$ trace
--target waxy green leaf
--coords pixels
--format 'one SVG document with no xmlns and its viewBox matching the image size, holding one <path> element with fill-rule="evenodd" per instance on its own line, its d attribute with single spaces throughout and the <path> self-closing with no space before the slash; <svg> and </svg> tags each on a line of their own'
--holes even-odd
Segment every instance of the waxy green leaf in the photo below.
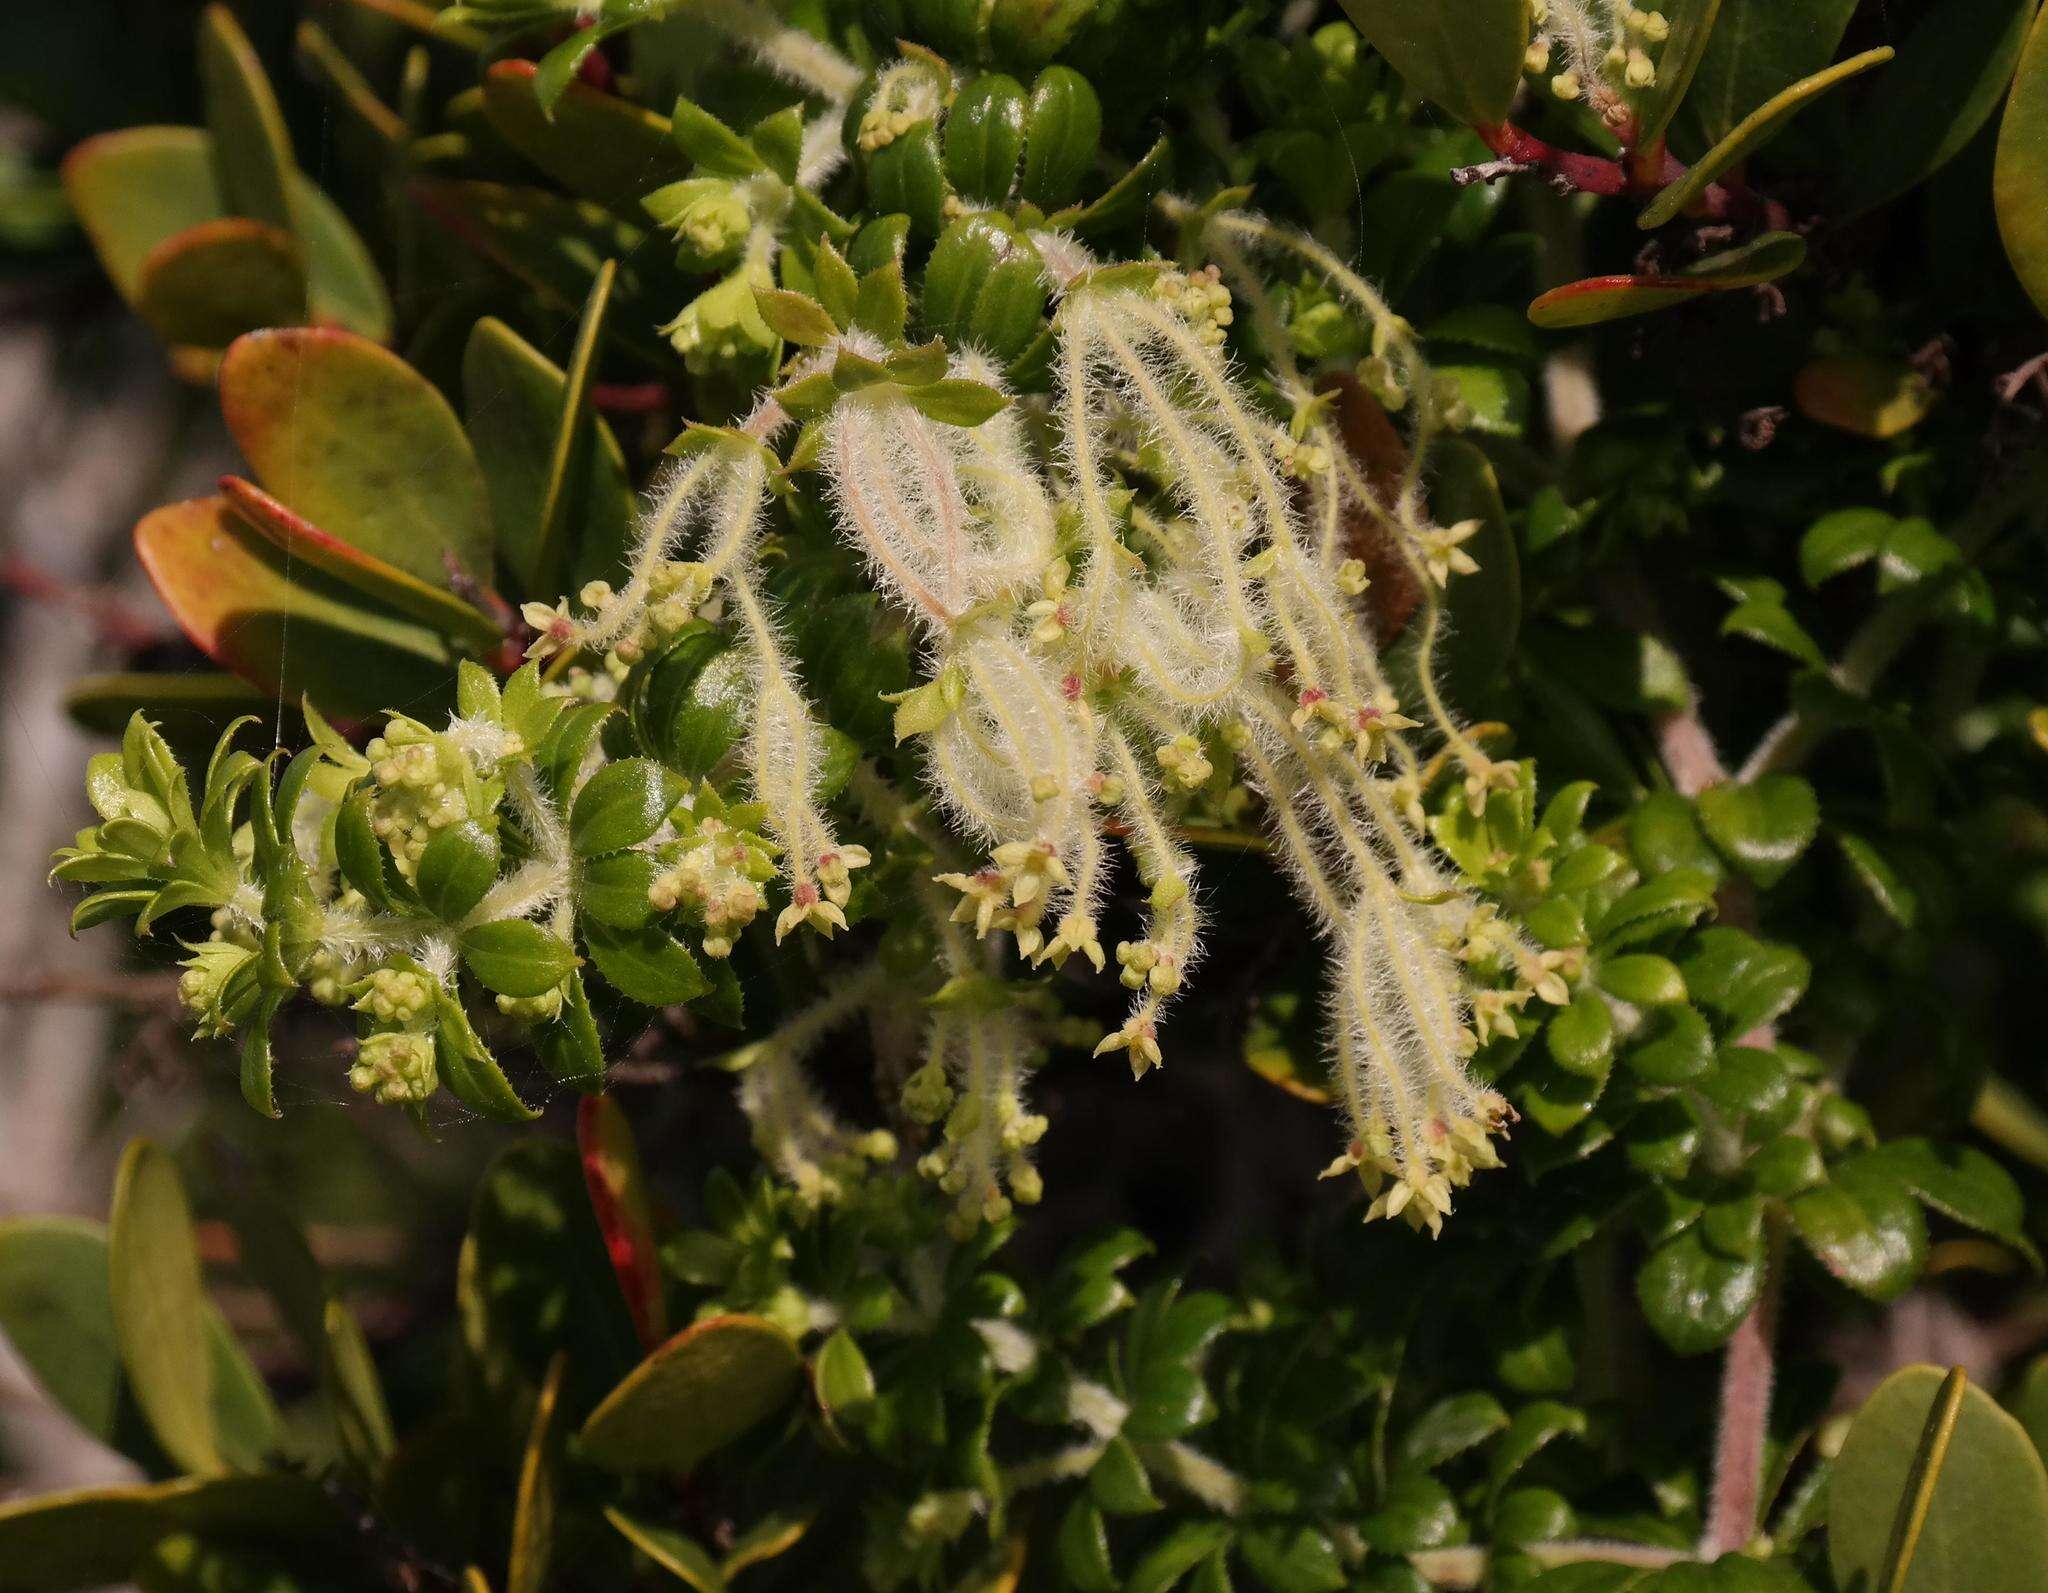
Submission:
<svg viewBox="0 0 2048 1593">
<path fill-rule="evenodd" d="M 1413 90 L 1470 125 L 1487 126 L 1503 122 L 1521 81 L 1523 58 L 1531 37 L 1530 0 L 1475 0 L 1454 10 L 1435 0 L 1343 0 L 1344 8 L 1367 41 L 1385 57 Z"/>
</svg>

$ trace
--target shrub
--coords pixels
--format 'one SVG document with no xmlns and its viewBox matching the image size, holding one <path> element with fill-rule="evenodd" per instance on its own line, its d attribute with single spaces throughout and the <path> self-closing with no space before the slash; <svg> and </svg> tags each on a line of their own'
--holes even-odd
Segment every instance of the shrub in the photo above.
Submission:
<svg viewBox="0 0 2048 1593">
<path fill-rule="evenodd" d="M 1893 9 L 1827 0 L 1345 0 L 1344 11 L 1255 0 L 369 1 L 299 27 L 297 59 L 361 152 L 313 182 L 261 56 L 222 5 L 199 21 L 205 128 L 129 127 L 73 148 L 64 187 L 114 286 L 218 405 L 248 470 L 137 525 L 142 566 L 213 672 L 81 682 L 80 715 L 126 729 L 86 770 L 97 822 L 57 855 L 80 930 L 118 920 L 181 967 L 179 1000 L 265 1116 L 329 1071 L 449 1145 L 575 1100 L 575 1137 L 527 1130 L 478 1175 L 443 1368 L 399 1381 L 276 1198 L 230 1167 L 205 1180 L 315 1385 L 286 1413 L 208 1301 L 179 1160 L 131 1144 L 106 1228 L 26 1220 L 0 1230 L 0 1319 L 57 1399 L 153 1480 L 0 1509 L 0 1587 L 762 1587 L 1403 1590 L 2018 1589 L 2048 1585 L 2048 1478 L 2023 1427 L 1961 1375 L 1914 1368 L 1840 1407 L 1833 1336 L 1934 1272 L 1979 1271 L 1984 1311 L 2036 1303 L 2044 1127 L 2026 1086 L 2028 975 L 2044 919 L 2039 545 L 2048 477 L 2038 305 L 2048 308 L 2048 30 L 2023 0 Z M 1229 1096 L 1222 1167 L 1284 1192 L 1220 1255 L 1086 1187 L 1148 1149 L 1122 1126 L 1227 1069 L 1280 1087 Z M 647 1168 L 615 1093 L 626 1052 L 728 1072 L 752 1154 L 665 1128 Z M 1067 1111 L 1060 1081 L 1128 1062 L 1136 1083 Z M 1312 1106 L 1336 1120 L 1321 1156 L 1297 1151 Z M 2048 1431 L 2038 1376 L 2015 1395 L 2029 1429 Z"/>
</svg>

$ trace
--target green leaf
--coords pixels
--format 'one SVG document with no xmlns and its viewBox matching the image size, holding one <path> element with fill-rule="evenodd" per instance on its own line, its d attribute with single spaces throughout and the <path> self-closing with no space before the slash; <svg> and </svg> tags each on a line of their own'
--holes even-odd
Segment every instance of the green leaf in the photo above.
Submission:
<svg viewBox="0 0 2048 1593">
<path fill-rule="evenodd" d="M 452 408 L 434 387 L 396 355 L 363 338 L 336 329 L 261 330 L 235 342 L 221 364 L 222 414 L 264 489 L 315 526 L 430 584 L 448 588 L 464 577 L 487 587 L 495 549 L 489 503 L 480 468 Z"/>
<path fill-rule="evenodd" d="M 1109 1554 L 1106 1531 L 1102 1515 L 1085 1494 L 1077 1494 L 1063 1516 L 1055 1542 L 1055 1552 L 1060 1570 L 1067 1582 L 1081 1593 L 1116 1593 L 1120 1586 Z"/>
<path fill-rule="evenodd" d="M 2024 1429 L 1979 1389 L 1965 1386 L 1942 1467 L 1936 1475 L 1901 1593 L 2023 1593 L 2048 1585 L 2048 1476 Z M 1828 1558 L 1838 1586 L 1892 1593 L 1879 1579 L 1891 1555 L 1895 1523 L 1944 1373 L 1933 1367 L 1914 1365 L 1892 1375 L 1871 1395 L 1851 1425 L 1829 1479 Z"/>
<path fill-rule="evenodd" d="M 813 1369 L 813 1382 L 820 1406 L 829 1414 L 838 1419 L 861 1419 L 873 1406 L 877 1390 L 874 1374 L 858 1344 L 843 1327 L 831 1335 L 817 1353 Z"/>
<path fill-rule="evenodd" d="M 1916 1136 L 1887 1141 L 1869 1156 L 1872 1163 L 1892 1175 L 1928 1206 L 1955 1221 L 2007 1243 L 2039 1267 L 2038 1254 L 2025 1232 L 2025 1203 L 2011 1175 L 1997 1161 L 1968 1145 L 1938 1143 Z"/>
<path fill-rule="evenodd" d="M 573 950 L 559 937 L 527 919 L 506 919 L 466 928 L 458 938 L 458 948 L 464 964 L 480 982 L 495 993 L 516 998 L 540 996 L 557 987 L 577 965 Z"/>
<path fill-rule="evenodd" d="M 1779 600 L 1756 599 L 1740 603 L 1725 616 L 1720 627 L 1722 635 L 1739 635 L 1761 643 L 1815 669 L 1825 669 L 1826 659 L 1819 646 Z"/>
<path fill-rule="evenodd" d="M 1396 1451 L 1401 1463 L 1433 1471 L 1455 1457 L 1479 1445 L 1508 1425 L 1508 1414 L 1493 1395 L 1475 1390 L 1446 1397 L 1421 1413 L 1403 1435 Z"/>
<path fill-rule="evenodd" d="M 58 1216 L 0 1219 L 0 1330 L 52 1400 L 96 1439 L 113 1445 L 123 1383 L 109 1282 L 107 1238 L 100 1224 Z"/>
<path fill-rule="evenodd" d="M 681 1533 L 669 1528 L 634 1518 L 614 1506 L 605 1506 L 605 1518 L 633 1546 L 697 1593 L 726 1593 L 727 1581 L 718 1564 L 707 1551 Z"/>
<path fill-rule="evenodd" d="M 839 329 L 822 305 L 806 295 L 777 288 L 756 288 L 755 301 L 763 319 L 773 332 L 790 342 L 809 348 L 829 343 L 838 333 Z"/>
<path fill-rule="evenodd" d="M 1226 1520 L 1195 1520 L 1176 1525 L 1142 1554 L 1121 1585 L 1124 1593 L 1166 1593 L 1199 1564 L 1231 1542 L 1233 1528 Z"/>
<path fill-rule="evenodd" d="M 1816 521 L 1801 538 L 1799 557 L 1802 576 L 1807 586 L 1813 589 L 1838 575 L 1876 559 L 1896 521 L 1893 516 L 1881 510 L 1864 507 L 1850 507 L 1829 512 Z"/>
<path fill-rule="evenodd" d="M 497 1121 L 518 1123 L 534 1120 L 540 1113 L 521 1099 L 493 1055 L 473 1028 L 459 998 L 443 989 L 438 998 L 438 1026 L 435 1032 L 436 1059 L 442 1083 L 466 1106 Z"/>
<path fill-rule="evenodd" d="M 637 931 L 657 915 L 648 893 L 661 868 L 651 853 L 628 850 L 583 861 L 576 876 L 575 899 L 578 912 L 610 927 Z"/>
<path fill-rule="evenodd" d="M 689 1473 L 706 1457 L 785 1407 L 801 1380 L 802 1358 L 783 1330 L 758 1316 L 730 1315 L 701 1320 L 666 1342 L 630 1373 L 591 1414 L 581 1432 L 581 1453 L 589 1462 L 607 1470 Z"/>
<path fill-rule="evenodd" d="M 684 627 L 646 670 L 631 712 L 642 742 L 665 766 L 688 779 L 707 777 L 745 733 L 753 697 L 747 664 L 726 632 L 700 621 Z"/>
<path fill-rule="evenodd" d="M 937 381 L 904 390 L 905 400 L 922 414 L 941 423 L 966 428 L 978 426 L 1004 409 L 1011 400 L 999 390 L 982 383 L 962 378 L 943 378 Z"/>
<path fill-rule="evenodd" d="M 1497 1497 L 1507 1483 L 1539 1452 L 1560 1438 L 1583 1438 L 1588 1425 L 1584 1411 L 1549 1400 L 1535 1400 L 1515 1411 L 1504 1434 L 1492 1445 L 1488 1457 L 1488 1492 Z"/>
<path fill-rule="evenodd" d="M 1690 995 L 1719 1019 L 1724 1032 L 1738 1037 L 1785 1014 L 1804 995 L 1812 973 L 1808 960 L 1792 946 L 1761 941 L 1734 927 L 1716 926 L 1700 931 L 1695 949 L 1682 968 Z"/>
<path fill-rule="evenodd" d="M 135 552 L 162 600 L 194 642 L 213 659 L 271 695 L 295 700 L 303 695 L 344 717 L 367 718 L 399 702 L 418 704 L 448 690 L 454 661 L 444 637 L 410 619 L 398 617 L 324 575 L 290 568 L 283 552 L 230 509 L 223 497 L 168 504 L 145 517 L 135 529 Z"/>
<path fill-rule="evenodd" d="M 1600 959 L 1596 975 L 1599 988 L 1634 1006 L 1660 1006 L 1680 1003 L 1688 1000 L 1688 990 L 1683 974 L 1668 959 L 1650 954 L 1634 954 Z"/>
<path fill-rule="evenodd" d="M 1812 788 L 1803 778 L 1787 774 L 1770 774 L 1746 784 L 1724 783 L 1707 788 L 1697 798 L 1700 821 L 1708 837 L 1730 863 L 1761 887 L 1769 888 L 1785 875 L 1810 844 L 1818 830 L 1819 810 Z"/>
<path fill-rule="evenodd" d="M 662 765 L 643 757 L 610 762 L 590 777 L 576 795 L 568 816 L 571 851 L 581 859 L 630 848 L 653 836 L 688 791 L 680 777 Z"/>
<path fill-rule="evenodd" d="M 1661 142 L 1676 111 L 1687 96 L 1718 19 L 1721 0 L 1667 0 L 1662 9 L 1671 24 L 1668 37 L 1658 52 L 1655 83 L 1637 102 L 1638 122 L 1637 145 L 1646 149 Z"/>
<path fill-rule="evenodd" d="M 1687 149 L 1706 149 L 1726 138 L 1747 115 L 1786 86 L 1826 69 L 1856 6 L 1856 0 L 1723 0 L 1675 125 L 1688 133 Z"/>
<path fill-rule="evenodd" d="M 943 225 L 948 191 L 932 123 L 926 120 L 903 132 L 866 158 L 867 191 L 870 209 L 878 213 L 904 213 L 911 217 L 915 230 L 923 237 L 934 237 Z"/>
<path fill-rule="evenodd" d="M 946 228 L 933 248 L 924 273 L 919 309 L 924 327 L 953 346 L 982 348 L 998 359 L 1011 360 L 1023 353 L 1042 327 L 1050 287 L 1038 253 L 996 213 L 984 212 L 959 217 Z"/>
<path fill-rule="evenodd" d="M 690 176 L 690 163 L 672 139 L 668 120 L 627 100 L 573 80 L 552 104 L 544 108 L 536 91 L 536 66 L 525 60 L 499 60 L 484 71 L 481 104 L 492 128 L 514 149 L 571 191 L 606 205 L 630 220 L 641 219 L 640 197 L 664 184 Z"/>
<path fill-rule="evenodd" d="M 954 188 L 971 200 L 1000 204 L 1008 197 L 1025 144 L 1026 102 L 1022 85 L 1004 73 L 987 73 L 974 78 L 955 98 L 947 117 L 944 147 L 945 171 Z"/>
<path fill-rule="evenodd" d="M 227 210 L 290 233 L 294 230 L 295 159 L 281 109 L 252 44 L 227 5 L 215 3 L 202 10 L 199 30 L 198 63 L 220 192 Z"/>
<path fill-rule="evenodd" d="M 1710 1250 L 1696 1225 L 1686 1229 L 1654 1250 L 1637 1274 L 1637 1296 L 1652 1327 L 1673 1350 L 1682 1355 L 1698 1354 L 1722 1345 L 1755 1306 L 1764 1284 L 1764 1264 L 1760 1258 L 1730 1259 Z"/>
<path fill-rule="evenodd" d="M 1520 84 L 1524 54 L 1532 34 L 1529 0 L 1476 0 L 1453 11 L 1434 0 L 1344 0 L 1344 8 L 1367 41 L 1391 63 L 1412 90 L 1470 125 L 1483 126 L 1502 123 Z"/>
<path fill-rule="evenodd" d="M 2036 0 L 1952 0 L 1923 14 L 1901 44 L 1896 67 L 1877 82 L 1859 106 L 1844 146 L 1848 153 L 1839 174 L 1840 210 L 1844 216 L 1859 214 L 1891 201 L 1942 168 L 1968 145 L 2004 99 L 2025 43 Z"/>
<path fill-rule="evenodd" d="M 1614 1036 L 1613 1019 L 1607 1003 L 1596 990 L 1582 989 L 1564 1009 L 1553 1016 L 1544 1031 L 1550 1058 L 1567 1072 L 1587 1077 L 1604 1077 L 1612 1053 Z"/>
<path fill-rule="evenodd" d="M 635 931 L 616 929 L 587 920 L 581 926 L 586 947 L 597 970 L 614 989 L 641 1005 L 658 1008 L 687 1002 L 707 993 L 712 986 L 687 948 L 658 923 Z"/>
<path fill-rule="evenodd" d="M 2026 39 L 1998 135 L 1993 183 L 1993 197 L 2000 232 L 2010 261 L 2036 307 L 2048 316 L 2048 208 L 2039 203 L 2041 193 L 2048 190 L 2048 12 L 2037 14 Z"/>
<path fill-rule="evenodd" d="M 109 1228 L 109 1263 L 115 1334 L 130 1386 L 163 1452 L 187 1471 L 201 1476 L 254 1467 L 263 1456 L 242 1431 L 226 1431 L 218 1398 L 232 1382 L 238 1395 L 254 1383 L 260 1426 L 274 1431 L 277 1416 L 230 1340 L 226 1360 L 215 1343 L 216 1317 L 204 1290 L 192 1222 L 182 1183 L 167 1155 L 145 1139 L 129 1143 L 117 1172 Z"/>
<path fill-rule="evenodd" d="M 1680 178 L 1662 190 L 1636 219 L 1639 227 L 1650 230 L 1675 218 L 1723 172 L 1754 155 L 1809 103 L 1849 79 L 1891 60 L 1894 52 L 1887 45 L 1865 52 L 1790 85 L 1753 111 Z"/>
<path fill-rule="evenodd" d="M 497 878 L 501 850 L 494 835 L 472 820 L 438 830 L 428 842 L 419 859 L 415 880 L 419 896 L 430 912 L 447 923 L 460 923 L 482 900 Z"/>
<path fill-rule="evenodd" d="M 678 148 L 702 173 L 733 178 L 748 177 L 766 170 L 764 164 L 751 145 L 730 127 L 711 113 L 687 99 L 678 99 L 671 118 L 672 137 Z"/>
<path fill-rule="evenodd" d="M 1102 123 L 1101 105 L 1095 89 L 1084 75 L 1065 65 L 1046 67 L 1034 81 L 1025 115 L 1024 163 L 1020 185 L 1022 197 L 1046 212 L 1052 211 L 1069 202 L 1098 156 Z"/>
<path fill-rule="evenodd" d="M 1351 1584 L 1331 1538 L 1318 1528 L 1304 1524 L 1290 1526 L 1268 1525 L 1250 1527 L 1240 1536 L 1234 1548 L 1246 1567 L 1271 1593 L 1340 1593 Z"/>
<path fill-rule="evenodd" d="M 1691 925 L 1712 905 L 1718 876 L 1704 868 L 1677 866 L 1629 890 L 1601 915 L 1594 927 L 1603 954 L 1653 940 Z"/>
<path fill-rule="evenodd" d="M 202 224 L 230 219 L 215 174 L 212 136 L 195 128 L 139 127 L 99 135 L 78 144 L 64 160 L 65 193 L 119 293 L 131 304 L 138 300 L 144 267 L 153 252 L 175 235 Z M 391 335 L 392 307 L 368 250 L 333 201 L 300 174 L 294 174 L 294 211 L 311 312 L 322 320 L 380 340 Z"/>
<path fill-rule="evenodd" d="M 1896 1298 L 1915 1282 L 1926 1259 L 1925 1219 L 1904 1185 L 1874 1154 L 1865 1152 L 1832 1168 L 1830 1182 L 1794 1197 L 1789 1204 L 1798 1235 L 1828 1271 L 1846 1285 L 1879 1302 Z"/>
<path fill-rule="evenodd" d="M 1106 190 L 1087 205 L 1058 212 L 1057 223 L 1090 240 L 1141 224 L 1159 190 L 1171 179 L 1172 149 L 1170 139 L 1162 135 L 1147 152 Z"/>
<path fill-rule="evenodd" d="M 1130 1516 L 1152 1513 L 1163 1507 L 1153 1491 L 1144 1465 L 1128 1438 L 1118 1436 L 1111 1439 L 1088 1474 L 1088 1495 L 1105 1515 Z"/>
<path fill-rule="evenodd" d="M 1214 1418 L 1216 1407 L 1199 1370 L 1179 1362 L 1162 1358 L 1150 1361 L 1136 1370 L 1130 1391 L 1130 1410 L 1121 1430 L 1134 1443 L 1162 1442 L 1178 1438 Z"/>
</svg>

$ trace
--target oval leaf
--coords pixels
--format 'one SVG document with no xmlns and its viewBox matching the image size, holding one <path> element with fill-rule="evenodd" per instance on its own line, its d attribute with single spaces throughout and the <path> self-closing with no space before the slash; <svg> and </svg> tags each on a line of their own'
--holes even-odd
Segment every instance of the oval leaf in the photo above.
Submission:
<svg viewBox="0 0 2048 1593">
<path fill-rule="evenodd" d="M 494 542 L 483 476 L 459 421 L 438 390 L 397 356 L 360 336 L 328 329 L 279 329 L 250 334 L 229 347 L 219 376 L 223 415 L 264 489 L 324 531 L 430 584 L 449 587 L 463 580 L 489 584 Z"/>
<path fill-rule="evenodd" d="M 2048 1476 L 2024 1429 L 1980 1389 L 1966 1387 L 1899 1593 L 2028 1593 L 2048 1585 Z M 1932 1366 L 1912 1366 L 1887 1378 L 1859 1411 L 1836 1458 L 1829 1483 L 1827 1548 L 1837 1585 L 1881 1589 L 1880 1576 L 1889 1562 L 1895 1522 L 1944 1373 Z"/>
<path fill-rule="evenodd" d="M 802 1361 L 794 1343 L 779 1327 L 759 1317 L 728 1315 L 695 1323 L 650 1355 L 593 1412 L 581 1432 L 582 1453 L 590 1462 L 610 1470 L 689 1473 L 707 1456 L 783 1408 L 801 1381 Z"/>
<path fill-rule="evenodd" d="M 2027 38 L 2007 104 L 1998 139 L 1993 182 L 1994 201 L 2000 232 L 2013 267 L 2037 308 L 2048 316 L 2048 207 L 2040 199 L 2048 189 L 2048 10 L 2038 14 Z"/>
</svg>

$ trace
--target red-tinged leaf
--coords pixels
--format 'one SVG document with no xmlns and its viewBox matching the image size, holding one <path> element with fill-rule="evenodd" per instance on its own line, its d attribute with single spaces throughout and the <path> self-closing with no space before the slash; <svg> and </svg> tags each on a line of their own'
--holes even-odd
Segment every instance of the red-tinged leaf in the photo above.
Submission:
<svg viewBox="0 0 2048 1593">
<path fill-rule="evenodd" d="M 1795 403 L 1804 416 L 1828 427 L 1877 440 L 1891 439 L 1917 425 L 1932 406 L 1934 396 L 1925 378 L 1904 361 L 1854 354 L 1819 357 L 1801 369 L 1794 381 Z"/>
<path fill-rule="evenodd" d="M 246 480 L 232 475 L 223 477 L 218 485 L 237 513 L 283 551 L 432 628 L 479 649 L 492 650 L 504 640 L 503 630 L 469 603 L 331 535 Z"/>
<path fill-rule="evenodd" d="M 1658 311 L 1699 298 L 1715 289 L 1710 284 L 1677 276 L 1621 275 L 1591 277 L 1550 290 L 1532 302 L 1527 312 L 1530 322 L 1547 329 L 1576 328 Z"/>
<path fill-rule="evenodd" d="M 454 662 L 444 640 L 432 631 L 369 603 L 318 573 L 300 567 L 287 573 L 285 555 L 232 511 L 224 497 L 169 504 L 145 517 L 134 532 L 138 557 L 166 605 L 194 642 L 213 659 L 267 692 L 291 700 L 310 693 L 317 705 L 342 718 L 362 718 L 388 708 L 447 693 Z"/>
<path fill-rule="evenodd" d="M 261 327 L 299 324 L 306 316 L 307 289 L 298 247 L 289 233 L 249 218 L 224 218 L 200 223 L 164 238 L 144 258 L 136 284 L 136 309 L 166 343 L 216 354 L 241 334 Z"/>
<path fill-rule="evenodd" d="M 580 82 L 571 82 L 551 108 L 544 108 L 535 90 L 536 64 L 526 60 L 505 60 L 494 63 L 484 76 L 481 102 L 494 130 L 537 167 L 573 191 L 604 204 L 636 222 L 644 219 L 640 198 L 660 186 L 688 177 L 693 169 L 672 138 L 668 118 Z"/>
<path fill-rule="evenodd" d="M 351 333 L 321 327 L 254 332 L 232 344 L 221 365 L 222 414 L 265 491 L 331 535 L 432 585 L 450 587 L 464 580 L 489 583 L 494 542 L 488 497 L 480 468 L 455 412 L 433 385 L 391 351 Z"/>
<path fill-rule="evenodd" d="M 587 1096 L 580 1100 L 577 1125 L 580 1157 L 593 1208 L 610 1259 L 643 1344 L 650 1349 L 668 1335 L 667 1311 L 651 1203 L 635 1138 L 621 1108 L 608 1096 Z"/>
<path fill-rule="evenodd" d="M 229 219 L 218 185 L 209 133 L 193 127 L 137 127 L 91 137 L 75 147 L 62 164 L 65 193 L 117 290 L 132 304 L 138 300 L 145 260 L 164 241 L 199 224 Z M 302 174 L 294 174 L 296 227 L 307 284 L 308 314 L 315 323 L 339 326 L 380 341 L 391 336 L 392 305 L 366 245 L 331 198 Z"/>
</svg>

